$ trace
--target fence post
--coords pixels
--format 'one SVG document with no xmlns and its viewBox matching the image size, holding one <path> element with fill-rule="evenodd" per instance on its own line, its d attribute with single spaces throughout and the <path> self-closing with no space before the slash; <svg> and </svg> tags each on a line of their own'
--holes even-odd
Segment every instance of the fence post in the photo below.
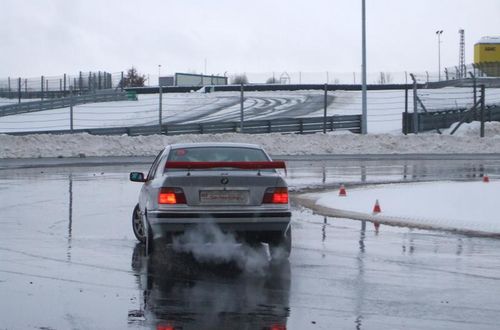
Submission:
<svg viewBox="0 0 500 330">
<path fill-rule="evenodd" d="M 27 78 L 25 78 L 24 83 L 26 97 L 28 97 L 27 92 L 28 94 L 27 82 Z"/>
<path fill-rule="evenodd" d="M 414 111 L 413 118 L 413 128 L 414 134 L 418 134 L 418 112 L 417 93 L 417 82 L 415 77 L 411 72 L 410 77 L 412 78 L 413 82 L 413 113 Z"/>
<path fill-rule="evenodd" d="M 43 102 L 44 96 L 44 77 L 42 74 L 41 79 L 41 99 Z"/>
<path fill-rule="evenodd" d="M 327 98 L 328 88 L 328 84 L 325 84 L 324 87 L 324 106 L 323 123 L 323 133 L 326 134 L 326 129 L 327 105 Z"/>
<path fill-rule="evenodd" d="M 83 84 L 82 78 L 83 80 L 82 76 L 82 72 L 80 70 L 79 75 L 79 81 L 78 88 L 81 93 L 82 89 L 82 82 Z"/>
<path fill-rule="evenodd" d="M 469 74 L 473 80 L 473 104 L 476 104 L 477 102 L 477 88 L 476 79 L 475 75 L 471 72 L 469 72 Z M 474 120 L 477 120 L 477 112 L 475 108 L 474 113 Z"/>
<path fill-rule="evenodd" d="M 70 97 L 70 129 L 73 134 L 74 125 L 73 108 L 73 88 L 71 85 L 69 89 Z"/>
<path fill-rule="evenodd" d="M 485 84 L 481 85 L 481 99 L 480 118 L 481 123 L 480 128 L 480 135 L 481 139 L 485 135 L 484 128 L 484 120 L 485 102 Z"/>
<path fill-rule="evenodd" d="M 9 76 L 8 79 L 8 98 L 11 98 L 11 80 Z"/>
<path fill-rule="evenodd" d="M 403 131 L 404 135 L 407 135 L 408 133 L 408 85 L 405 85 L 405 114 L 404 119 L 405 117 L 405 121 L 403 124 Z"/>
<path fill-rule="evenodd" d="M 159 133 L 161 136 L 162 132 L 162 87 L 160 84 L 159 89 Z"/>
<path fill-rule="evenodd" d="M 21 103 L 21 79 L 19 76 L 18 81 L 18 103 Z"/>
<path fill-rule="evenodd" d="M 47 98 L 49 98 L 49 93 L 48 95 L 49 89 L 48 85 L 49 86 L 48 82 L 49 82 L 46 78 L 45 83 L 46 87 L 45 91 L 47 95 Z"/>
<path fill-rule="evenodd" d="M 63 88 L 64 91 L 63 96 L 65 94 L 66 90 L 66 74 L 64 74 L 64 78 L 62 79 L 64 79 L 63 86 L 64 90 Z"/>
<path fill-rule="evenodd" d="M 121 72 L 121 78 L 120 83 L 121 91 L 123 91 L 124 87 L 124 74 L 122 70 Z"/>
<path fill-rule="evenodd" d="M 240 91 L 240 133 L 244 133 L 244 86 L 243 82 L 241 82 Z"/>
</svg>

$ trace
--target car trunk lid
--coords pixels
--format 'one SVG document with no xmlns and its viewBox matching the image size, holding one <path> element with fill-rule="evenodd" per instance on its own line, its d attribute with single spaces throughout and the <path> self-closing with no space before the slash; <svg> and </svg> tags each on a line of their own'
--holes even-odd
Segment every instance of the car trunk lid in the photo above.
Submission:
<svg viewBox="0 0 500 330">
<path fill-rule="evenodd" d="M 285 186 L 284 182 L 276 172 L 267 170 L 227 170 L 176 170 L 168 172 L 164 184 L 164 186 L 181 188 L 184 192 L 187 204 L 194 206 L 256 206 L 262 204 L 264 194 L 267 188 L 279 186 Z"/>
</svg>

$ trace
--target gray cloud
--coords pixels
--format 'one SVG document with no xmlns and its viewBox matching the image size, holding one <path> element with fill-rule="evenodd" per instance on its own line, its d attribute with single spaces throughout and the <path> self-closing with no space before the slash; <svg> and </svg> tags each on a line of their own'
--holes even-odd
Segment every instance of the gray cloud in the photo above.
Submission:
<svg viewBox="0 0 500 330">
<path fill-rule="evenodd" d="M 0 54 L 0 77 L 48 75 L 91 70 L 121 71 L 134 64 L 143 72 L 155 74 L 159 63 L 168 72 L 192 70 L 203 71 L 203 62 L 207 57 L 209 73 L 239 72 L 300 71 L 322 71 L 347 72 L 360 71 L 360 1 L 334 0 L 287 1 L 283 0 L 242 2 L 225 0 L 207 1 L 135 1 L 59 0 L 35 1 L 3 0 L 0 15 L 3 27 L 0 31 L 2 50 Z M 479 0 L 474 2 L 462 0 L 420 1 L 416 2 L 392 0 L 367 0 L 368 50 L 368 71 L 436 70 L 437 43 L 434 33 L 436 29 L 443 29 L 442 62 L 445 66 L 457 65 L 458 57 L 458 28 L 466 29 L 467 61 L 472 61 L 473 44 L 483 35 L 499 34 L 498 17 L 500 2 L 493 0 Z"/>
</svg>

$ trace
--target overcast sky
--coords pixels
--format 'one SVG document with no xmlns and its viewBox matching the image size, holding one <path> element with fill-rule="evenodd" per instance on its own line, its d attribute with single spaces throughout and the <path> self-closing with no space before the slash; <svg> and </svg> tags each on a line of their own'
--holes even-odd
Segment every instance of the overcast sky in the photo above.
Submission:
<svg viewBox="0 0 500 330">
<path fill-rule="evenodd" d="M 158 74 L 158 65 L 162 64 L 162 73 L 194 71 L 203 73 L 206 59 L 207 73 L 260 72 L 282 71 L 295 72 L 346 72 L 361 71 L 361 0 L 253 0 L 249 1 L 225 0 L 132 1 L 126 0 L 0 0 L 1 43 L 0 60 L 0 77 L 29 77 L 95 70 L 118 72 L 134 65 L 143 73 Z M 366 0 L 367 6 L 368 72 L 437 71 L 438 56 L 436 30 L 444 30 L 442 37 L 442 66 L 458 65 L 459 43 L 458 28 L 465 28 L 466 44 L 466 63 L 473 62 L 473 44 L 485 35 L 500 35 L 500 0 Z"/>
</svg>

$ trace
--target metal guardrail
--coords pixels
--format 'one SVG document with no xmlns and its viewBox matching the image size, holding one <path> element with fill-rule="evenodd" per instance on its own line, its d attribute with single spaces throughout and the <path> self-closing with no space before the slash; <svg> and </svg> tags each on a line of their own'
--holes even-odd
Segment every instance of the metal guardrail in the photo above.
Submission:
<svg viewBox="0 0 500 330">
<path fill-rule="evenodd" d="M 449 128 L 454 123 L 461 121 L 470 109 L 463 108 L 462 109 L 435 111 L 424 113 L 417 113 L 418 127 L 418 132 L 423 132 L 443 128 Z M 496 105 L 485 107 L 485 121 L 500 121 L 500 106 Z M 402 113 L 403 132 L 414 132 L 414 113 Z M 479 120 L 479 111 L 475 111 L 474 116 L 471 116 L 469 122 L 473 120 Z"/>
<path fill-rule="evenodd" d="M 258 91 L 262 92 L 267 91 L 290 91 L 313 90 L 325 91 L 325 84 L 245 84 L 243 87 L 245 92 L 253 92 Z M 201 90 L 207 93 L 210 92 L 237 92 L 241 91 L 241 85 L 236 85 L 226 85 L 206 86 L 202 87 L 198 86 L 184 86 L 162 87 L 162 93 L 184 93 Z M 389 84 L 379 85 L 371 84 L 366 86 L 368 90 L 400 90 L 411 89 L 414 85 L 402 84 Z M 360 91 L 363 87 L 358 84 L 326 84 L 326 91 L 335 91 L 339 90 L 346 91 Z M 128 87 L 124 89 L 130 91 L 134 91 L 138 94 L 155 94 L 159 93 L 159 87 Z M 424 88 L 426 84 L 418 84 L 418 88 Z"/>
<path fill-rule="evenodd" d="M 81 104 L 103 102 L 119 101 L 132 99 L 133 100 L 137 99 L 134 93 L 132 96 L 125 92 L 112 90 L 114 91 L 99 92 L 88 94 L 78 95 L 61 98 L 44 100 L 42 101 L 24 102 L 0 106 L 0 117 L 5 116 L 33 112 L 56 109 L 60 108 L 64 108 Z"/>
<path fill-rule="evenodd" d="M 249 120 L 244 122 L 243 128 L 243 132 L 248 134 L 271 133 L 294 133 L 305 134 L 310 133 L 323 132 L 324 128 L 328 131 L 344 130 L 356 133 L 361 133 L 361 115 L 336 115 L 327 117 L 289 118 L 284 118 L 269 120 Z M 183 124 L 163 124 L 161 127 L 161 134 L 170 135 L 193 134 L 210 134 L 240 132 L 240 122 L 209 122 L 205 123 Z M 84 129 L 64 130 L 38 131 L 5 133 L 12 135 L 43 134 L 59 134 L 88 133 L 94 135 L 121 135 L 126 134 L 131 136 L 159 134 L 160 130 L 159 124 L 154 126 L 140 126 Z"/>
</svg>

